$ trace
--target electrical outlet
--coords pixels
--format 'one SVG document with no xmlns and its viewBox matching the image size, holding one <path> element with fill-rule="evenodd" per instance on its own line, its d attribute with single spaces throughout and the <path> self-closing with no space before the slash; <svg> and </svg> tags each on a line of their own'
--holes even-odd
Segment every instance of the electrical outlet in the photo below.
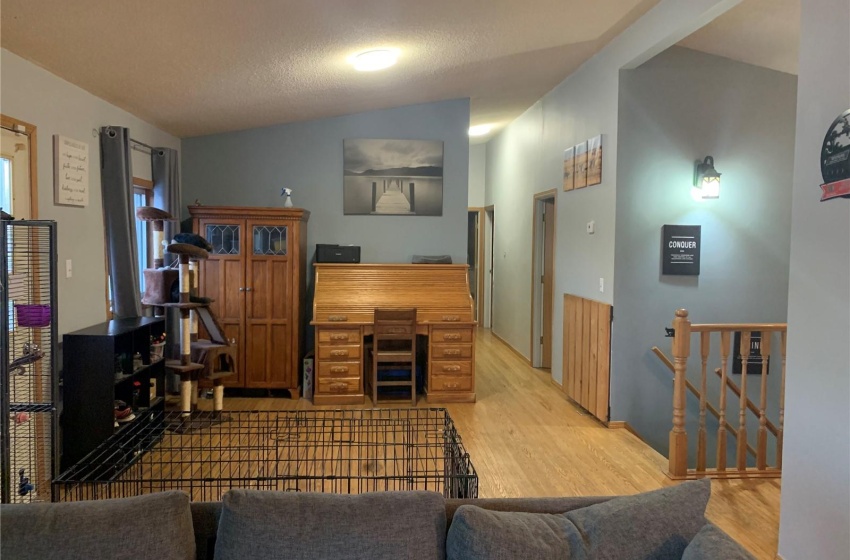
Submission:
<svg viewBox="0 0 850 560">
<path fill-rule="evenodd" d="M 599 292 L 604 292 L 604 278 L 600 277 L 599 280 Z"/>
<path fill-rule="evenodd" d="M 65 263 L 65 277 L 67 278 L 71 278 L 73 273 L 72 265 L 72 261 L 71 259 L 67 259 Z"/>
</svg>

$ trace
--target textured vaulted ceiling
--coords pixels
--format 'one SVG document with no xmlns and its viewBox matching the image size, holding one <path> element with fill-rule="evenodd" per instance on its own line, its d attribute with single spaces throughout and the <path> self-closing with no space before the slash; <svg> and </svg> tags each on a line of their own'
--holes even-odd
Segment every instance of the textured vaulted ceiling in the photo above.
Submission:
<svg viewBox="0 0 850 560">
<path fill-rule="evenodd" d="M 0 15 L 0 45 L 177 136 L 186 137 L 461 97 L 472 99 L 471 124 L 507 124 L 659 1 L 655 0 L 357 0 L 3 0 Z M 790 73 L 796 73 L 801 0 L 746 0 L 679 43 L 683 46 Z M 353 52 L 388 45 L 402 49 L 399 65 L 379 73 L 356 73 L 346 61 Z"/>
<path fill-rule="evenodd" d="M 63 78 L 177 136 L 186 137 L 466 96 L 472 99 L 472 124 L 488 122 L 507 124 L 655 4 L 656 0 L 143 0 L 2 0 L 0 45 Z M 345 60 L 355 51 L 389 45 L 403 50 L 398 66 L 380 73 L 356 73 Z"/>
</svg>

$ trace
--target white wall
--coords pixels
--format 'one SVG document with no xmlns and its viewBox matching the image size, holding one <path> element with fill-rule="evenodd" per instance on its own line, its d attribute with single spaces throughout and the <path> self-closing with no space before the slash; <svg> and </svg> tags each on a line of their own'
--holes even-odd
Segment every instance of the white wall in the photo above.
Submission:
<svg viewBox="0 0 850 560">
<path fill-rule="evenodd" d="M 147 144 L 180 149 L 180 140 L 146 123 L 132 115 L 2 48 L 0 52 L 0 108 L 4 114 L 37 126 L 38 150 L 38 218 L 57 221 L 58 239 L 58 262 L 59 334 L 104 321 L 106 317 L 106 280 L 101 190 L 99 141 L 92 131 L 106 125 L 117 125 L 129 128 L 131 137 Z M 89 143 L 90 164 L 89 205 L 85 207 L 56 206 L 53 202 L 53 137 L 56 133 Z M 134 175 L 150 178 L 149 160 L 133 151 Z M 65 259 L 73 260 L 74 277 L 66 279 L 64 273 Z"/>
<path fill-rule="evenodd" d="M 557 203 L 555 293 L 552 376 L 560 383 L 562 378 L 562 346 L 563 294 L 568 293 L 609 303 L 613 303 L 614 247 L 619 70 L 637 65 L 672 45 L 741 0 L 663 0 L 487 144 L 487 202 L 495 205 L 496 223 L 495 246 L 494 331 L 522 354 L 530 356 L 532 198 L 535 193 L 554 188 L 558 189 Z M 601 133 L 603 137 L 603 175 L 601 185 L 569 192 L 562 192 L 563 149 Z M 596 221 L 596 233 L 592 236 L 585 233 L 586 222 Z M 598 290 L 600 277 L 607 287 L 601 294 Z"/>
<path fill-rule="evenodd" d="M 469 182 L 468 207 L 485 207 L 486 161 L 486 143 L 469 145 Z"/>
<path fill-rule="evenodd" d="M 822 142 L 832 120 L 850 106 L 850 3 L 846 0 L 802 0 L 802 14 L 790 257 L 785 436 L 779 544 L 779 554 L 786 560 L 847 558 L 850 543 L 850 411 L 850 198 L 819 202 L 821 177 L 819 159 Z"/>
</svg>

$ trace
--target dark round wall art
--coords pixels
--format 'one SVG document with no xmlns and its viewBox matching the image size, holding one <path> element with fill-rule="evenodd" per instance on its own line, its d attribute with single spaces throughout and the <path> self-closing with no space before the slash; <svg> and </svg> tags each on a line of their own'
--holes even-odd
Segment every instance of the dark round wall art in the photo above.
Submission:
<svg viewBox="0 0 850 560">
<path fill-rule="evenodd" d="M 850 108 L 834 120 L 826 134 L 823 143 L 821 153 L 821 171 L 824 183 L 821 185 L 822 193 L 821 201 L 829 200 L 835 198 L 850 198 Z"/>
</svg>

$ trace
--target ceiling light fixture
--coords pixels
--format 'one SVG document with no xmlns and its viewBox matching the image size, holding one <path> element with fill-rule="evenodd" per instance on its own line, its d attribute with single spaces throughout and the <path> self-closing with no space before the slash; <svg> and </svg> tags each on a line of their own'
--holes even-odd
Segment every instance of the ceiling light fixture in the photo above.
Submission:
<svg viewBox="0 0 850 560">
<path fill-rule="evenodd" d="M 382 70 L 397 64 L 399 53 L 398 49 L 373 49 L 356 54 L 349 59 L 356 70 L 367 72 Z"/>
<path fill-rule="evenodd" d="M 472 137 L 483 136 L 489 133 L 492 129 L 492 124 L 482 124 L 480 125 L 471 126 L 468 130 L 468 135 Z"/>
</svg>

